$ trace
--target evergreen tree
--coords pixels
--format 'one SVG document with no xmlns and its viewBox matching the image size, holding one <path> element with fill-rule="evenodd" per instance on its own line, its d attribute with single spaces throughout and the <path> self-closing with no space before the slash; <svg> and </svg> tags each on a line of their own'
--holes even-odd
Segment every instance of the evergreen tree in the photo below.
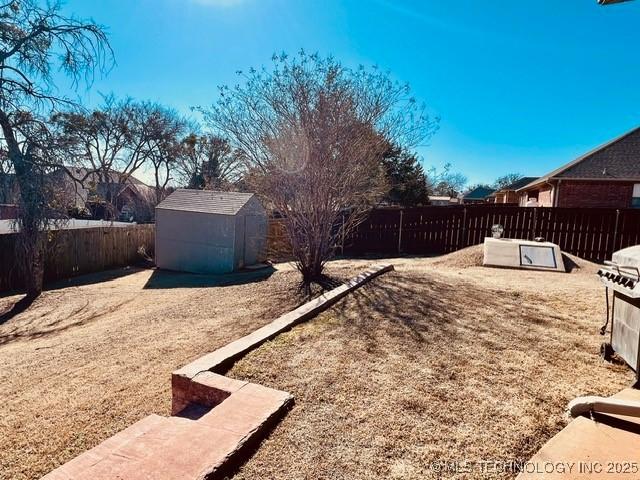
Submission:
<svg viewBox="0 0 640 480">
<path fill-rule="evenodd" d="M 429 185 L 423 168 L 415 154 L 404 148 L 394 145 L 390 145 L 384 155 L 382 160 L 390 190 L 384 199 L 390 203 L 408 207 L 428 204 L 428 198 L 430 191 Z"/>
</svg>

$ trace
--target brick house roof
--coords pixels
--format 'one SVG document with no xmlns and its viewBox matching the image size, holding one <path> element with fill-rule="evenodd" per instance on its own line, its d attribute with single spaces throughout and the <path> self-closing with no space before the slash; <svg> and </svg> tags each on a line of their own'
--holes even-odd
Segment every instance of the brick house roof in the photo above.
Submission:
<svg viewBox="0 0 640 480">
<path fill-rule="evenodd" d="M 640 126 L 606 143 L 530 183 L 520 188 L 522 190 L 553 179 L 596 180 L 640 180 Z"/>
<path fill-rule="evenodd" d="M 463 196 L 463 200 L 484 200 L 492 194 L 494 190 L 488 187 L 480 186 L 475 188 Z"/>
<path fill-rule="evenodd" d="M 505 191 L 514 191 L 519 189 L 537 180 L 539 177 L 523 177 L 518 180 L 498 190 L 498 192 Z"/>
</svg>

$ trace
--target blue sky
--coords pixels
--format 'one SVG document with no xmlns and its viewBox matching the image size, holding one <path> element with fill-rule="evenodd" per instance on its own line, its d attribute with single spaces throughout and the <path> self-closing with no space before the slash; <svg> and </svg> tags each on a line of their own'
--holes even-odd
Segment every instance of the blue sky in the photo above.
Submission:
<svg viewBox="0 0 640 480">
<path fill-rule="evenodd" d="M 441 128 L 426 146 L 418 148 L 426 168 L 450 162 L 473 182 L 489 182 L 508 171 L 538 176 L 639 124 L 640 80 L 640 0 L 602 8 L 595 0 L 426 0 L 422 1 L 396 0 L 68 0 L 64 10 L 108 26 L 117 64 L 106 78 L 98 80 L 84 99 L 89 104 L 100 102 L 99 92 L 159 101 L 188 113 L 190 106 L 210 104 L 215 98 L 217 85 L 237 82 L 235 71 L 269 64 L 273 52 L 295 53 L 299 49 L 333 55 L 347 65 L 379 65 L 399 80 L 409 82 L 417 99 L 424 101 L 433 113 L 441 117 Z"/>
</svg>

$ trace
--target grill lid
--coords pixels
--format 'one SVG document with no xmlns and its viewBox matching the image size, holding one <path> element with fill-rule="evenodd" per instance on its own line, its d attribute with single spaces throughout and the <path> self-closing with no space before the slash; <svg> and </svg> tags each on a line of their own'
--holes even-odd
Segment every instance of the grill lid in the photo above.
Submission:
<svg viewBox="0 0 640 480">
<path fill-rule="evenodd" d="M 637 246 L 628 247 L 613 253 L 612 258 L 612 262 L 621 267 L 629 267 L 640 268 L 640 245 L 635 245 Z"/>
<path fill-rule="evenodd" d="M 612 255 L 612 261 L 606 261 L 604 266 L 597 272 L 601 281 L 604 285 L 628 296 L 635 298 L 640 298 L 640 245 L 619 250 Z"/>
</svg>

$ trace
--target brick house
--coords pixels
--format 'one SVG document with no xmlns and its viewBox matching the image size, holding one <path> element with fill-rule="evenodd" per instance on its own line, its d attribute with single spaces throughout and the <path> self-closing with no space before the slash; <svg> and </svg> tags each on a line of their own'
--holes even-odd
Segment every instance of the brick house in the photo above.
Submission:
<svg viewBox="0 0 640 480">
<path fill-rule="evenodd" d="M 84 168 L 70 168 L 66 171 L 59 169 L 49 174 L 49 178 L 53 182 L 59 195 L 58 199 L 65 207 L 70 215 L 84 217 L 88 215 L 95 219 L 101 219 L 144 222 L 150 221 L 153 217 L 153 211 L 156 201 L 155 189 L 145 184 L 133 176 L 126 176 L 118 172 L 109 172 L 108 177 L 104 173 L 100 174 Z M 14 205 L 18 203 L 19 191 L 14 174 L 0 174 L 0 205 Z M 110 191 L 115 198 L 114 205 L 116 212 L 108 212 L 106 200 Z M 2 207 L 1 216 L 15 215 L 16 209 L 11 210 L 7 207 Z"/>
<path fill-rule="evenodd" d="M 533 181 L 517 190 L 519 197 L 519 204 L 523 206 L 535 204 L 547 207 L 579 207 L 640 208 L 640 126 L 559 168 Z"/>
<path fill-rule="evenodd" d="M 521 188 L 538 179 L 536 177 L 524 177 L 496 191 L 491 195 L 494 199 L 494 203 L 499 204 L 519 204 L 519 195 L 517 191 Z"/>
</svg>

